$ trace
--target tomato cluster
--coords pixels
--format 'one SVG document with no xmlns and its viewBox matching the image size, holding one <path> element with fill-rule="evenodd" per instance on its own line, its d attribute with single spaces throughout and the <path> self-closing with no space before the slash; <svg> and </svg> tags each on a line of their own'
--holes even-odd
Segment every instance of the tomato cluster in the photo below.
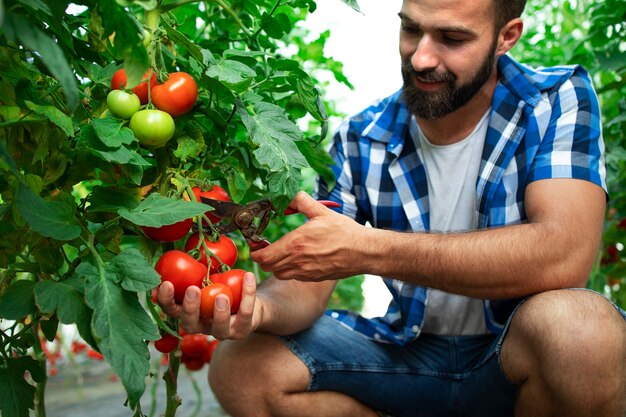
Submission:
<svg viewBox="0 0 626 417">
<path fill-rule="evenodd" d="M 126 91 L 127 75 L 123 68 L 115 72 L 111 81 L 111 90 L 107 96 L 107 105 L 112 114 L 124 120 L 130 119 L 129 127 L 143 146 L 154 148 L 162 147 L 172 138 L 175 132 L 175 123 L 173 118 L 180 116 L 191 110 L 197 101 L 198 93 L 198 87 L 193 77 L 184 72 L 172 72 L 164 83 L 158 83 L 156 72 L 151 69 L 145 74 L 143 80 L 130 91 Z M 142 109 L 143 104 L 147 106 Z"/>
<path fill-rule="evenodd" d="M 166 354 L 173 352 L 179 347 L 181 352 L 181 361 L 188 370 L 193 371 L 199 370 L 206 364 L 210 363 L 213 352 L 218 345 L 219 341 L 203 334 L 186 333 L 181 329 L 180 331 L 181 339 L 169 334 L 162 335 L 162 338 L 153 343 L 157 351 Z"/>
<path fill-rule="evenodd" d="M 172 249 L 163 253 L 156 262 L 155 269 L 161 278 L 161 282 L 168 281 L 174 285 L 174 299 L 176 303 L 182 304 L 187 288 L 194 286 L 201 288 L 200 304 L 200 315 L 204 317 L 212 317 L 217 296 L 222 293 L 230 299 L 230 314 L 235 314 L 239 310 L 243 285 L 243 279 L 246 271 L 239 269 L 232 269 L 237 259 L 238 253 L 237 248 L 233 241 L 226 235 L 219 235 L 216 240 L 199 232 L 194 232 L 189 235 L 184 245 L 184 250 Z M 159 227 L 142 227 L 142 231 L 150 239 L 162 242 L 175 242 L 181 240 L 188 235 L 193 226 L 193 219 L 189 218 L 173 224 Z M 202 196 L 225 201 L 231 201 L 224 188 L 214 184 L 210 190 L 204 190 L 197 186 L 192 187 L 193 197 L 187 197 L 199 200 Z M 209 211 L 204 214 L 213 225 L 221 220 Z M 159 346 L 168 344 L 168 339 L 159 341 Z M 170 339 L 169 343 L 175 343 Z"/>
</svg>

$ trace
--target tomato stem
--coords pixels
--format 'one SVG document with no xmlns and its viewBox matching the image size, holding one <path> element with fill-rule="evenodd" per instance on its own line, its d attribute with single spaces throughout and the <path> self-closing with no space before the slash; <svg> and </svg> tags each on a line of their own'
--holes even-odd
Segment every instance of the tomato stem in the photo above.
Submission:
<svg viewBox="0 0 626 417">
<path fill-rule="evenodd" d="M 163 379 L 166 384 L 166 408 L 164 417 L 174 417 L 177 409 L 182 403 L 181 399 L 177 393 L 177 381 L 180 364 L 180 360 L 179 349 L 177 349 L 168 354 L 169 360 L 169 364 L 167 369 L 163 376 Z M 179 327 L 178 319 L 169 317 L 168 320 L 170 325 L 175 328 Z"/>
<path fill-rule="evenodd" d="M 41 382 L 36 383 L 35 406 L 35 412 L 37 417 L 46 417 L 45 398 L 45 391 L 47 380 L 47 367 L 46 358 L 40 343 L 38 327 L 34 326 L 31 329 L 36 341 L 33 345 L 33 349 L 35 353 L 35 357 L 44 371 L 44 375 Z"/>
</svg>

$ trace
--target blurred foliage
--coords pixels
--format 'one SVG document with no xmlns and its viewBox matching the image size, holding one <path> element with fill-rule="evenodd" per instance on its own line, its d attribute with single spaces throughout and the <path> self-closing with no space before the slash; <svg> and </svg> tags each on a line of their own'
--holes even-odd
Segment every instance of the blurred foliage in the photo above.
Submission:
<svg viewBox="0 0 626 417">
<path fill-rule="evenodd" d="M 603 246 L 589 281 L 589 287 L 607 295 L 622 307 L 626 308 L 626 252 L 623 247 L 626 241 L 626 2 L 622 0 L 605 0 L 601 1 L 583 0 L 540 0 L 529 2 L 525 14 L 526 29 L 522 41 L 512 50 L 512 55 L 524 62 L 534 66 L 548 66 L 568 64 L 581 64 L 590 72 L 600 100 L 606 153 L 607 183 L 610 197 L 603 237 Z"/>
</svg>

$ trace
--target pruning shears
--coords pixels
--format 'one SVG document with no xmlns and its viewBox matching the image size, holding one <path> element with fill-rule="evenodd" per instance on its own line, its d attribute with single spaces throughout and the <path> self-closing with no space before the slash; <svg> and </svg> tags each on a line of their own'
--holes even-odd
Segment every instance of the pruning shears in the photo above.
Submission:
<svg viewBox="0 0 626 417">
<path fill-rule="evenodd" d="M 245 204 L 241 204 L 213 199 L 200 196 L 202 202 L 214 208 L 212 214 L 227 221 L 213 227 L 219 234 L 225 234 L 239 230 L 247 241 L 250 247 L 250 251 L 255 251 L 266 247 L 271 244 L 266 238 L 261 235 L 268 225 L 273 213 L 276 213 L 274 207 L 269 199 L 263 199 Z M 319 200 L 320 203 L 327 207 L 332 208 L 340 207 L 339 203 L 327 200 Z M 287 208 L 282 215 L 289 215 L 298 213 L 297 209 Z"/>
</svg>

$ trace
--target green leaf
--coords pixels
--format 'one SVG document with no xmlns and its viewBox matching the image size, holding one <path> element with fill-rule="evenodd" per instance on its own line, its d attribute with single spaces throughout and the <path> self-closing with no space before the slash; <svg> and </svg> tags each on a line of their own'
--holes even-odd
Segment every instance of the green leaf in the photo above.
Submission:
<svg viewBox="0 0 626 417">
<path fill-rule="evenodd" d="M 117 213 L 120 208 L 133 209 L 139 205 L 139 195 L 137 189 L 132 189 L 117 187 L 106 187 L 98 186 L 93 188 L 92 193 L 86 198 L 90 204 L 88 209 L 90 213 L 105 212 Z"/>
<path fill-rule="evenodd" d="M 226 59 L 215 65 L 208 68 L 205 73 L 209 77 L 218 80 L 234 91 L 240 93 L 244 92 L 250 85 L 256 74 L 254 70 L 243 63 L 235 60 L 230 60 Z"/>
<path fill-rule="evenodd" d="M 17 280 L 7 288 L 0 298 L 0 317 L 10 320 L 18 320 L 37 312 L 34 295 L 34 288 L 35 284 L 33 281 L 25 280 Z"/>
<path fill-rule="evenodd" d="M 254 144 L 259 147 L 253 152 L 258 162 L 273 172 L 284 172 L 292 168 L 301 168 L 308 167 L 308 163 L 294 142 L 304 139 L 301 131 L 287 116 L 283 109 L 273 103 L 261 102 L 254 104 L 254 114 L 249 114 L 243 104 L 239 102 L 237 107 L 243 122 L 247 129 Z"/>
<path fill-rule="evenodd" d="M 205 56 L 202 51 L 194 42 L 189 39 L 182 33 L 171 26 L 169 19 L 165 18 L 161 20 L 162 27 L 164 27 L 167 34 L 170 39 L 177 45 L 181 46 L 187 50 L 189 55 L 199 62 L 205 63 Z M 206 51 L 208 52 L 210 56 L 210 52 Z"/>
<path fill-rule="evenodd" d="M 13 39 L 19 39 L 25 47 L 36 52 L 41 55 L 42 60 L 54 78 L 60 82 L 64 90 L 68 107 L 72 111 L 77 107 L 79 92 L 74 74 L 61 49 L 57 43 L 23 17 L 12 13 L 7 13 L 6 20 L 3 29 L 8 38 Z"/>
<path fill-rule="evenodd" d="M 39 10 L 50 16 L 52 16 L 52 12 L 48 6 L 47 4 L 40 0 L 18 0 L 22 5 L 26 6 L 31 9 L 35 10 Z"/>
<path fill-rule="evenodd" d="M 360 12 L 361 12 L 360 8 L 356 0 L 343 0 L 341 1 L 355 10 L 355 11 Z"/>
<path fill-rule="evenodd" d="M 92 323 L 92 328 L 101 352 L 120 378 L 127 392 L 131 408 L 135 408 L 145 390 L 146 384 L 145 380 L 150 370 L 149 360 L 150 356 L 146 340 L 156 340 L 160 337 L 158 329 L 149 316 L 138 301 L 137 294 L 124 290 L 117 285 L 115 272 L 103 267 L 99 269 L 88 262 L 84 262 L 77 268 L 77 272 L 86 278 L 86 302 L 94 311 Z"/>
<path fill-rule="evenodd" d="M 304 77 L 298 78 L 296 82 L 297 92 L 299 98 L 307 110 L 313 117 L 319 121 L 323 121 L 327 120 L 328 116 L 320 95 L 313 82 L 308 76 Z"/>
<path fill-rule="evenodd" d="M 59 321 L 57 316 L 53 315 L 47 319 L 43 319 L 39 321 L 41 330 L 45 337 L 49 342 L 53 342 L 57 336 Z"/>
<path fill-rule="evenodd" d="M 13 359 L 7 362 L 7 368 L 0 368 L 0 391 L 2 394 L 0 397 L 0 415 L 4 416 L 19 417 L 29 417 L 29 409 L 34 409 L 35 387 L 26 382 L 24 378 L 24 370 L 22 366 L 15 366 L 16 359 Z"/>
<path fill-rule="evenodd" d="M 75 216 L 75 209 L 66 203 L 59 201 L 47 201 L 35 194 L 28 188 L 24 185 L 20 183 L 17 190 L 17 196 L 16 200 L 18 209 L 21 215 L 31 228 L 42 236 L 64 241 L 72 240 L 80 236 L 81 228 Z"/>
<path fill-rule="evenodd" d="M 180 199 L 165 197 L 157 193 L 152 193 L 138 206 L 132 210 L 124 209 L 119 209 L 118 214 L 122 217 L 139 226 L 161 227 L 160 226 L 173 224 L 192 217 L 200 215 L 213 208 L 203 203 L 195 202 L 188 202 Z"/>
<path fill-rule="evenodd" d="M 146 258 L 142 255 L 140 251 L 135 248 L 130 248 L 125 250 L 114 258 L 110 265 L 117 274 L 123 288 L 129 291 L 133 291 L 138 292 L 151 290 L 160 284 L 161 280 L 159 275 L 151 264 L 147 262 Z"/>
<path fill-rule="evenodd" d="M 156 9 L 158 6 L 158 1 L 156 0 L 116 0 L 116 2 L 120 5 L 124 7 L 129 7 L 133 5 L 138 5 L 148 11 Z"/>
<path fill-rule="evenodd" d="M 97 118 L 92 120 L 92 125 L 95 133 L 105 146 L 112 148 L 118 148 L 123 144 L 128 145 L 136 141 L 135 137 L 131 129 L 125 127 L 121 120 L 114 118 Z"/>
<path fill-rule="evenodd" d="M 69 279 L 57 282 L 51 281 L 39 281 L 34 288 L 35 300 L 41 311 L 46 314 L 56 313 L 56 314 L 62 324 L 76 324 L 80 334 L 83 339 L 92 346 L 97 346 L 91 332 L 90 325 L 92 316 L 92 312 L 85 302 L 84 295 L 84 279 L 78 276 L 75 276 Z"/>
<path fill-rule="evenodd" d="M 74 128 L 73 124 L 72 119 L 57 108 L 53 106 L 41 106 L 29 101 L 25 101 L 26 106 L 31 110 L 36 113 L 45 117 L 51 122 L 57 126 L 68 136 L 74 136 Z"/>
<path fill-rule="evenodd" d="M 310 165 L 324 180 L 330 189 L 334 188 L 335 181 L 335 177 L 331 167 L 334 163 L 334 162 L 322 145 L 315 146 L 309 141 L 300 141 L 296 144 Z"/>
</svg>

